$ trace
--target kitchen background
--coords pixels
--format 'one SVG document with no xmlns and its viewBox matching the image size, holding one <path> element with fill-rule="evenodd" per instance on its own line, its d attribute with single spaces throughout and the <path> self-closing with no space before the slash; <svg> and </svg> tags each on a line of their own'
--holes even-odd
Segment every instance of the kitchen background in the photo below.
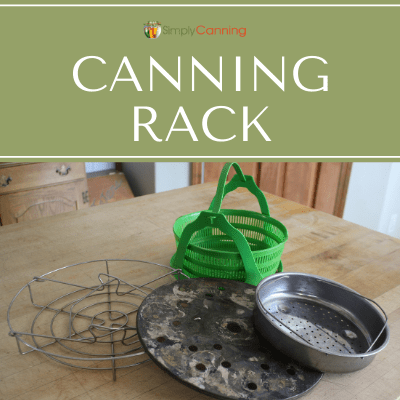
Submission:
<svg viewBox="0 0 400 400">
<path fill-rule="evenodd" d="M 0 216 L 3 225 L 15 223 L 85 207 L 93 206 L 143 195 L 181 188 L 200 183 L 217 181 L 224 163 L 154 162 L 123 163 L 103 162 L 89 162 L 85 163 L 38 163 L 34 165 L 18 163 L 0 163 Z M 252 175 L 261 189 L 280 196 L 337 216 L 349 221 L 394 237 L 400 238 L 400 209 L 398 200 L 400 196 L 400 163 L 368 163 L 364 162 L 346 163 L 264 163 L 250 162 L 240 164 L 245 174 Z M 60 198 L 60 188 L 64 192 Z"/>
</svg>

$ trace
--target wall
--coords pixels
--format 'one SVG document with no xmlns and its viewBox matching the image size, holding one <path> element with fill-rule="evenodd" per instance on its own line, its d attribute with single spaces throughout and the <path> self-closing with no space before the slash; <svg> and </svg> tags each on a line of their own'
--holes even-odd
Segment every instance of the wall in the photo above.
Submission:
<svg viewBox="0 0 400 400">
<path fill-rule="evenodd" d="M 122 164 L 122 168 L 126 178 L 135 196 L 139 196 L 148 194 L 155 193 L 155 163 L 149 162 L 138 162 L 136 163 L 130 162 Z"/>
<path fill-rule="evenodd" d="M 161 192 L 189 186 L 191 182 L 191 163 L 185 162 L 158 162 L 154 163 L 150 162 L 140 162 L 138 163 L 123 163 L 123 171 L 128 181 L 135 196 Z"/>
<path fill-rule="evenodd" d="M 190 163 L 186 162 L 156 162 L 155 165 L 155 192 L 157 193 L 165 191 L 189 186 L 191 183 L 191 167 Z"/>
<path fill-rule="evenodd" d="M 400 163 L 360 163 L 358 162 L 353 164 L 343 218 L 344 219 L 395 237 L 400 238 Z"/>
<path fill-rule="evenodd" d="M 115 162 L 86 162 L 85 165 L 86 173 L 96 172 L 105 170 L 114 169 L 115 169 Z"/>
</svg>

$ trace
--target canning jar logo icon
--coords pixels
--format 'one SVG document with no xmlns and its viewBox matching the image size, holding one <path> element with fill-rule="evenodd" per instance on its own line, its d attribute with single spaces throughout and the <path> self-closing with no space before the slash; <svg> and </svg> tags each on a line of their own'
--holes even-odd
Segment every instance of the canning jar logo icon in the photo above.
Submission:
<svg viewBox="0 0 400 400">
<path fill-rule="evenodd" d="M 154 22 L 149 21 L 148 22 L 144 24 L 144 33 L 147 38 L 151 39 L 155 39 L 159 37 L 161 33 L 161 23 L 157 21 L 152 21 Z"/>
</svg>

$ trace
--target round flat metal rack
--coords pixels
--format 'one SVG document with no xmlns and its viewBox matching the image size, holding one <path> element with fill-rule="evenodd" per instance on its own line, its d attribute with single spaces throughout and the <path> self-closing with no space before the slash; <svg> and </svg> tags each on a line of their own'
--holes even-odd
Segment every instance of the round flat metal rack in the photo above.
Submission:
<svg viewBox="0 0 400 400">
<path fill-rule="evenodd" d="M 158 286 L 186 276 L 179 270 L 159 264 L 145 261 L 125 259 L 106 259 L 83 262 L 63 267 L 36 277 L 20 289 L 10 303 L 7 314 L 7 320 L 10 330 L 9 335 L 16 338 L 19 352 L 25 354 L 37 351 L 60 363 L 77 368 L 111 370 L 115 381 L 117 369 L 130 367 L 149 361 L 137 337 L 136 322 L 136 313 L 143 299 Z"/>
<path fill-rule="evenodd" d="M 199 278 L 177 281 L 157 288 L 142 302 L 137 315 L 138 336 L 152 360 L 159 366 L 180 382 L 207 395 L 220 399 L 229 400 L 250 399 L 257 400 L 296 399 L 306 394 L 316 386 L 324 374 L 307 368 L 278 352 L 266 341 L 258 335 L 254 328 L 253 312 L 255 307 L 255 287 L 242 282 L 224 279 Z"/>
</svg>

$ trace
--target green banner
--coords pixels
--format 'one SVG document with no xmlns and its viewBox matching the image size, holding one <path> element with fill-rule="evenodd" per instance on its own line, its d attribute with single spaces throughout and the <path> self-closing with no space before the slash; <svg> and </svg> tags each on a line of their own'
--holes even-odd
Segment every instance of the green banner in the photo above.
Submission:
<svg viewBox="0 0 400 400">
<path fill-rule="evenodd" d="M 191 159 L 198 160 L 232 158 L 252 159 L 301 157 L 306 160 L 336 157 L 340 160 L 397 157 L 400 140 L 398 133 L 399 53 L 398 48 L 400 7 L 117 7 L 0 7 L 0 34 L 2 38 L 1 89 L 1 157 L 71 158 L 75 157 L 103 159 L 119 157 L 123 160 Z"/>
</svg>

